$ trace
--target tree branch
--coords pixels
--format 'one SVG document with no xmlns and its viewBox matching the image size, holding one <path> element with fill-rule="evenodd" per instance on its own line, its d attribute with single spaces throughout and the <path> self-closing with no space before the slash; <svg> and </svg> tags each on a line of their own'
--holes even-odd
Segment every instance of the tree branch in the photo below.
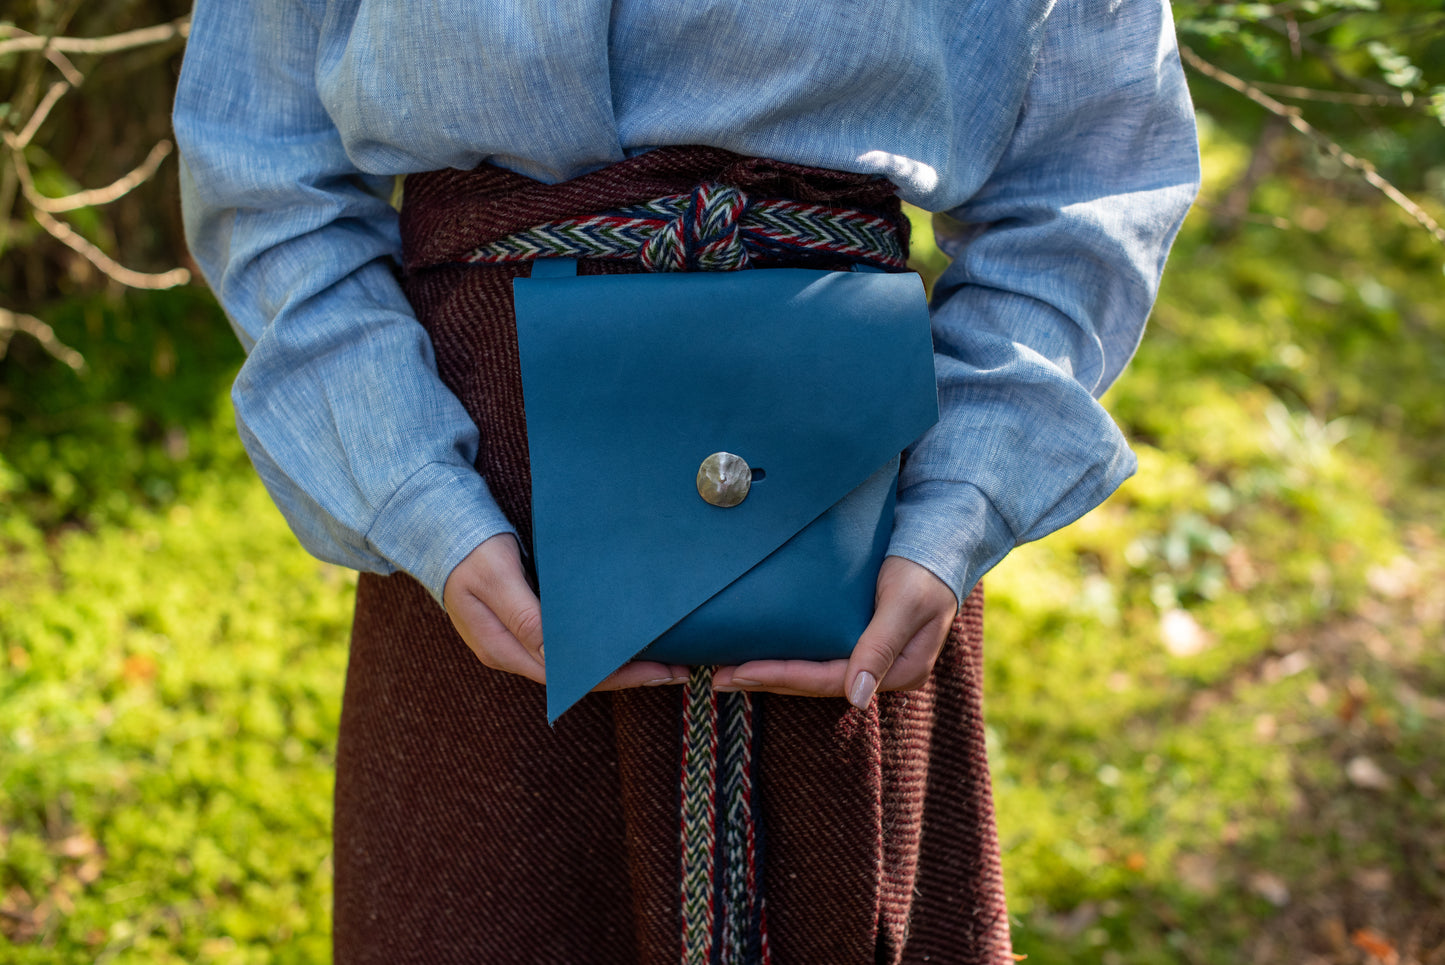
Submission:
<svg viewBox="0 0 1445 965">
<path fill-rule="evenodd" d="M 1332 49 L 1308 36 L 1302 36 L 1299 40 L 1300 49 L 1317 57 L 1320 61 L 1338 81 L 1380 94 L 1388 95 L 1394 90 L 1383 83 L 1348 73 L 1341 68 L 1336 60 Z M 1313 20 L 1311 32 L 1326 29 L 1332 19 L 1342 20 L 1350 15 L 1347 10 Z M 1259 22 L 1260 25 L 1288 38 L 1288 27 L 1281 18 L 1268 18 Z"/>
<path fill-rule="evenodd" d="M 1413 218 L 1439 242 L 1445 245 L 1445 229 L 1425 210 L 1377 172 L 1374 165 L 1351 154 L 1340 145 L 1304 120 L 1298 109 L 1284 104 L 1265 93 L 1256 86 L 1202 59 L 1189 47 L 1180 45 L 1180 53 L 1183 61 L 1196 71 L 1239 92 L 1271 113 L 1284 119 L 1297 131 L 1311 140 L 1322 150 L 1355 172 Z"/>
<path fill-rule="evenodd" d="M 59 340 L 52 327 L 34 316 L 13 312 L 0 306 L 0 359 L 5 357 L 13 335 L 20 332 L 30 335 L 51 355 L 74 370 L 84 372 L 85 362 L 81 354 Z"/>
<path fill-rule="evenodd" d="M 114 202 L 151 178 L 174 147 L 168 139 L 155 144 L 140 165 L 109 185 L 54 198 L 39 193 L 24 153 L 63 96 L 85 79 L 66 53 L 103 55 L 157 44 L 189 35 L 189 16 L 171 22 L 109 36 L 90 38 L 36 35 L 15 27 L 0 27 L 0 56 L 25 51 L 39 51 L 66 79 L 51 84 L 19 132 L 3 131 L 3 142 L 9 147 L 10 161 L 0 178 L 9 199 L 17 183 L 39 227 L 86 259 L 106 276 L 129 287 L 152 289 L 168 288 L 190 281 L 190 273 L 182 267 L 159 273 L 140 272 L 123 266 L 51 214 Z M 41 338 L 43 322 L 6 312 L 7 326 L 1 331 L 8 346 L 9 333 L 22 328 Z M 10 233 L 6 223 L 3 234 Z"/>
<path fill-rule="evenodd" d="M 70 83 L 61 81 L 53 83 L 23 128 L 15 135 L 6 134 L 6 141 L 12 148 L 19 150 L 28 145 L 61 96 L 71 89 Z"/>
<path fill-rule="evenodd" d="M 1411 107 L 1415 100 L 1402 94 L 1394 95 L 1357 93 L 1323 90 L 1292 85 L 1255 81 L 1254 86 L 1261 91 L 1295 99 L 1363 106 L 1396 107 Z"/>
<path fill-rule="evenodd" d="M 141 164 L 118 180 L 104 187 L 80 191 L 63 197 L 51 197 L 40 194 L 34 184 L 31 173 L 22 153 L 16 150 L 12 155 L 16 172 L 19 177 L 22 191 L 27 201 L 35 208 L 49 212 L 56 213 L 110 203 L 122 197 L 154 175 L 163 161 L 173 150 L 172 142 L 163 139 L 155 145 Z"/>
<path fill-rule="evenodd" d="M 32 212 L 37 222 L 51 235 L 84 257 L 107 276 L 120 283 L 137 289 L 164 289 L 187 283 L 190 279 L 190 272 L 184 268 L 177 268 L 161 273 L 143 273 L 122 266 L 80 235 L 68 225 L 56 219 L 44 211 L 36 209 Z"/>
<path fill-rule="evenodd" d="M 11 53 L 52 49 L 66 53 L 83 54 L 106 54 L 167 41 L 175 38 L 188 36 L 191 19 L 187 16 L 168 23 L 98 38 L 49 37 L 32 34 L 17 28 L 10 28 L 13 39 L 0 41 L 0 56 Z"/>
<path fill-rule="evenodd" d="M 73 86 L 78 86 L 84 81 L 84 76 L 62 52 L 51 47 L 45 49 L 44 55 L 49 62 L 58 69 L 68 82 Z"/>
</svg>

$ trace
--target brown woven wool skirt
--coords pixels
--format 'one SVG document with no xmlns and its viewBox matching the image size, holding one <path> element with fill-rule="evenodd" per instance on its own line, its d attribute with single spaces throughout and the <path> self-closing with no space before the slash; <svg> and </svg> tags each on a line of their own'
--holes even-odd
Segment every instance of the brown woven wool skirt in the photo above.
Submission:
<svg viewBox="0 0 1445 965">
<path fill-rule="evenodd" d="M 661 688 L 589 695 L 548 728 L 541 685 L 484 667 L 455 633 L 446 615 L 414 579 L 361 577 L 342 715 L 335 811 L 335 960 L 340 963 L 564 963 L 675 964 L 681 949 L 679 798 L 681 690 Z M 1012 962 L 980 712 L 982 596 L 967 598 L 929 683 L 915 692 L 882 694 L 866 713 L 841 700 L 758 695 L 758 771 L 768 929 L 772 960 L 783 965 Z M 757 196 L 862 208 L 903 221 L 890 186 L 872 179 L 747 158 L 708 148 L 667 148 L 562 184 L 544 185 L 494 167 L 411 176 L 402 213 L 407 293 L 434 343 L 439 374 L 477 422 L 483 442 L 477 465 L 526 544 L 530 539 L 529 474 L 511 288 L 527 265 L 473 266 L 454 263 L 468 250 L 531 225 L 611 210 L 717 181 Z M 582 262 L 582 274 L 636 270 L 618 262 Z M 778 264 L 819 264 L 805 256 Z"/>
</svg>

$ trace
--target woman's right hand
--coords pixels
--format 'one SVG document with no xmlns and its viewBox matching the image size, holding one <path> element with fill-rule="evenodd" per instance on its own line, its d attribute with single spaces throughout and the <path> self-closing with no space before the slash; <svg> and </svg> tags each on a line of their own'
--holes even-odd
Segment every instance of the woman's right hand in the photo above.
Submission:
<svg viewBox="0 0 1445 965">
<path fill-rule="evenodd" d="M 443 588 L 443 603 L 460 636 L 485 665 L 494 669 L 521 675 L 540 683 L 545 683 L 545 667 L 540 602 L 526 578 L 516 537 L 507 532 L 485 540 L 454 568 Z M 686 682 L 689 668 L 650 662 L 630 662 L 617 670 L 594 689 L 605 690 Z"/>
</svg>

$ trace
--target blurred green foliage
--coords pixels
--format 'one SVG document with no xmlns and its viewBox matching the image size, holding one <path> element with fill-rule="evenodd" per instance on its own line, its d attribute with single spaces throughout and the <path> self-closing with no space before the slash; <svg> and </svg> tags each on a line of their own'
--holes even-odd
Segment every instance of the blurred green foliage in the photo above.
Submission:
<svg viewBox="0 0 1445 965">
<path fill-rule="evenodd" d="M 1034 963 L 1326 963 L 1445 960 L 1445 650 L 1445 442 L 1445 313 L 1439 245 L 1328 157 L 1272 131 L 1269 115 L 1213 81 L 1194 77 L 1206 146 L 1206 192 L 1179 239 L 1147 339 L 1107 403 L 1140 453 L 1140 474 L 1081 523 L 1014 553 L 988 578 L 988 718 L 1016 947 Z M 242 358 L 222 315 L 199 288 L 119 295 L 41 236 L 15 200 L 0 268 L 5 305 L 39 312 L 89 363 L 77 374 L 18 336 L 0 366 L 0 961 L 23 963 L 325 962 L 328 958 L 330 786 L 353 576 L 303 554 L 251 473 L 232 428 L 226 388 Z M 1445 18 L 1436 5 L 1360 0 L 1299 0 L 1277 4 L 1174 4 L 1183 41 L 1211 62 L 1284 98 L 1288 87 L 1330 94 L 1294 97 L 1314 123 L 1411 192 L 1439 219 L 1445 179 L 1438 85 L 1445 72 Z M 171 47 L 83 65 L 90 79 L 69 101 L 87 122 L 55 124 L 28 154 L 42 191 L 56 194 L 116 177 L 164 133 L 164 118 L 116 106 L 119 95 L 164 105 L 177 51 Z M 160 266 L 181 258 L 173 205 L 165 179 L 121 205 L 72 216 L 92 242 Z M 165 3 L 22 0 L 3 15 L 90 35 L 163 21 L 185 12 Z M 44 90 L 38 58 L 0 57 L 11 130 Z M 914 212 L 918 266 L 942 267 L 922 213 Z"/>
<path fill-rule="evenodd" d="M 30 340 L 16 339 L 0 382 L 0 439 L 5 457 L 0 470 L 0 493 L 5 499 L 4 514 L 18 514 L 46 530 L 69 522 L 96 525 L 123 523 L 136 508 L 158 508 L 173 500 L 184 479 L 209 472 L 234 472 L 247 465 L 226 400 L 229 377 L 239 366 L 244 355 L 210 294 L 199 287 L 161 293 L 128 291 L 118 297 L 93 297 L 57 303 L 45 315 L 64 341 L 83 346 L 90 363 L 83 373 L 55 364 Z"/>
<path fill-rule="evenodd" d="M 1445 812 L 1437 797 L 1445 769 L 1437 750 L 1445 733 L 1445 598 L 1445 500 L 1440 485 L 1445 467 L 1445 316 L 1439 247 L 1393 208 L 1356 203 L 1352 190 L 1285 171 L 1266 178 L 1252 197 L 1253 219 L 1222 241 L 1209 223 L 1212 205 L 1243 175 L 1251 151 L 1204 118 L 1207 192 L 1180 236 L 1148 334 L 1131 368 L 1105 401 L 1139 451 L 1141 472 L 1099 511 L 1035 546 L 1018 550 L 988 578 L 989 715 L 996 741 L 994 765 L 1018 948 L 1036 962 L 1355 962 L 1373 938 L 1422 962 L 1445 945 Z"/>
<path fill-rule="evenodd" d="M 1440 517 L 1440 365 L 1445 364 L 1439 252 L 1392 208 L 1271 183 L 1260 205 L 1318 230 L 1251 223 L 1225 245 L 1212 240 L 1205 208 L 1185 226 L 1148 340 L 1107 402 L 1139 449 L 1141 473 L 1081 523 L 1013 554 L 988 580 L 988 701 L 999 814 L 1018 948 L 1035 963 L 1294 962 L 1299 946 L 1330 953 L 1321 930 L 1374 928 L 1400 942 L 1428 922 L 1445 900 L 1445 823 L 1435 790 L 1445 785 L 1443 613 L 1431 590 L 1445 575 Z M 14 962 L 325 961 L 327 944 L 329 786 L 352 578 L 301 553 L 247 468 L 229 429 L 224 387 L 239 360 L 222 316 L 194 290 L 78 302 L 49 313 L 60 335 L 86 351 L 91 373 L 76 377 L 31 347 L 0 363 L 8 425 L 0 471 L 7 494 L 0 590 L 0 776 L 0 888 Z M 1211 192 L 1225 190 L 1249 151 L 1207 127 Z M 922 234 L 919 259 L 936 258 Z"/>
<path fill-rule="evenodd" d="M 1294 108 L 1341 145 L 1378 167 L 1388 179 L 1409 190 L 1440 186 L 1445 170 L 1440 146 L 1445 124 L 1445 13 L 1438 3 L 1415 0 L 1287 0 L 1277 3 L 1216 3 L 1205 0 L 1175 0 L 1172 6 L 1182 43 L 1221 68 L 1245 79 Z M 1266 120 L 1266 113 L 1218 84 L 1203 82 L 1191 85 L 1200 108 L 1240 133 L 1250 132 Z M 1338 163 L 1325 156 L 1304 156 L 1297 161 L 1328 173 Z"/>
</svg>

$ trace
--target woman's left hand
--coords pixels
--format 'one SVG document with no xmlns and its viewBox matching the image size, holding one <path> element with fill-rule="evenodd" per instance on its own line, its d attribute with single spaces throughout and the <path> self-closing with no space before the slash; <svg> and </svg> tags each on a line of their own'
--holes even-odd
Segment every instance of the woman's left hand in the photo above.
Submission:
<svg viewBox="0 0 1445 965">
<path fill-rule="evenodd" d="M 717 669 L 713 685 L 720 690 L 743 690 L 807 696 L 846 696 L 855 707 L 866 708 L 877 689 L 908 690 L 922 686 L 931 672 L 957 612 L 958 602 L 952 590 L 928 569 L 903 557 L 886 557 L 878 578 L 874 615 L 848 660 L 818 661 L 792 660 L 763 660 Z"/>
</svg>

